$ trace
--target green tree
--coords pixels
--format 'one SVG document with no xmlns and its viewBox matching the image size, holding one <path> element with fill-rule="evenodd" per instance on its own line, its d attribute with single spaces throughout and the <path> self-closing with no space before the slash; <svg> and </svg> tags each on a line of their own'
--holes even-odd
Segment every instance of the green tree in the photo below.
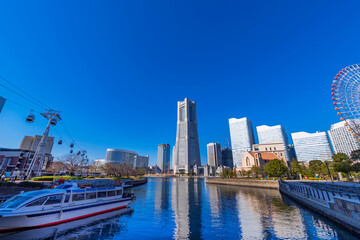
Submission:
<svg viewBox="0 0 360 240">
<path fill-rule="evenodd" d="M 254 166 L 256 165 L 252 166 L 251 171 L 254 176 L 259 177 L 259 174 L 261 177 L 262 172 L 262 168 L 259 166 Z"/>
<path fill-rule="evenodd" d="M 348 175 L 349 172 L 352 171 L 352 165 L 351 165 L 353 162 L 346 154 L 342 153 L 336 153 L 338 154 L 334 154 L 332 158 L 333 159 L 332 168 L 337 172 L 342 172 Z"/>
<path fill-rule="evenodd" d="M 310 175 L 315 176 L 316 176 L 316 174 L 320 175 L 324 175 L 326 172 L 322 171 L 324 170 L 324 167 L 326 167 L 324 163 L 320 160 L 311 160 L 309 163 L 309 169 Z"/>
<path fill-rule="evenodd" d="M 294 176 L 298 177 L 299 174 L 304 174 L 304 167 L 300 165 L 296 159 L 294 158 L 292 159 L 291 168 L 291 174 Z"/>
<path fill-rule="evenodd" d="M 285 174 L 286 173 L 288 173 L 288 169 L 287 167 L 282 160 L 277 159 L 273 159 L 275 160 L 272 160 L 268 163 L 266 164 L 264 169 L 265 173 L 266 173 L 271 177 L 279 177 Z"/>
</svg>

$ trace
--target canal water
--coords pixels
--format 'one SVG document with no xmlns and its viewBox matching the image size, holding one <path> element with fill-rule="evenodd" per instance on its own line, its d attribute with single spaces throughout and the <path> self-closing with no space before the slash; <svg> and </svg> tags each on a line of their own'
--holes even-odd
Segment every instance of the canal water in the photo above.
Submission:
<svg viewBox="0 0 360 240">
<path fill-rule="evenodd" d="M 51 227 L 0 235 L 0 239 L 67 239 L 128 239 L 242 239 L 357 239 L 354 235 L 325 218 L 281 195 L 278 190 L 246 188 L 242 187 L 207 184 L 203 179 L 181 178 L 149 178 L 148 183 L 129 190 L 135 193 L 137 198 L 131 205 L 130 209 L 122 210 L 56 226 Z"/>
</svg>

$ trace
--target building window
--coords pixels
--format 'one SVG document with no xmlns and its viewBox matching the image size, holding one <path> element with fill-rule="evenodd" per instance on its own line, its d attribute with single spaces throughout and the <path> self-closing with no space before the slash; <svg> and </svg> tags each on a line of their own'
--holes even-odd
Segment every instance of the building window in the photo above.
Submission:
<svg viewBox="0 0 360 240">
<path fill-rule="evenodd" d="M 185 119 L 185 107 L 181 107 L 180 110 L 180 121 L 184 121 Z"/>
<path fill-rule="evenodd" d="M 265 148 L 265 151 L 267 151 L 267 148 Z"/>
<path fill-rule="evenodd" d="M 270 152 L 272 150 L 270 146 Z"/>
<path fill-rule="evenodd" d="M 274 150 L 276 150 L 276 147 L 274 147 Z"/>
</svg>

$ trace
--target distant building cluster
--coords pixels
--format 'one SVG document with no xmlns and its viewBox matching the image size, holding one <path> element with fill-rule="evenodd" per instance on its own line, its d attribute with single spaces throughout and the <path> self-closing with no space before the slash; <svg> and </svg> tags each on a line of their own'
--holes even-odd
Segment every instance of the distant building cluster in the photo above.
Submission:
<svg viewBox="0 0 360 240">
<path fill-rule="evenodd" d="M 344 121 L 332 125 L 328 133 L 324 132 L 309 133 L 303 132 L 292 133 L 291 136 L 293 144 L 290 146 L 285 130 L 281 125 L 271 126 L 260 126 L 256 127 L 257 134 L 259 143 L 254 144 L 254 135 L 251 122 L 247 117 L 239 119 L 231 118 L 229 122 L 232 147 L 235 165 L 238 170 L 250 170 L 252 166 L 262 166 L 271 160 L 276 159 L 283 160 L 286 165 L 294 158 L 301 162 L 308 162 L 312 160 L 323 160 L 321 161 L 331 160 L 333 153 L 343 153 L 350 155 L 352 151 L 360 149 L 358 142 L 346 126 Z"/>
</svg>

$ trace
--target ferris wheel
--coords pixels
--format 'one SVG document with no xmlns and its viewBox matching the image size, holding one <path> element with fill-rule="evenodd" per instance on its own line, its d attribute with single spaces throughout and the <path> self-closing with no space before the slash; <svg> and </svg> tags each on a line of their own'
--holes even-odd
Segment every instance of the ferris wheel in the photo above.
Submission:
<svg viewBox="0 0 360 240">
<path fill-rule="evenodd" d="M 342 69 L 335 77 L 332 86 L 331 93 L 334 106 L 341 121 L 345 121 L 345 126 L 348 126 L 348 130 L 352 131 L 354 138 L 355 136 L 359 142 L 360 140 L 360 64 L 355 64 Z"/>
</svg>

